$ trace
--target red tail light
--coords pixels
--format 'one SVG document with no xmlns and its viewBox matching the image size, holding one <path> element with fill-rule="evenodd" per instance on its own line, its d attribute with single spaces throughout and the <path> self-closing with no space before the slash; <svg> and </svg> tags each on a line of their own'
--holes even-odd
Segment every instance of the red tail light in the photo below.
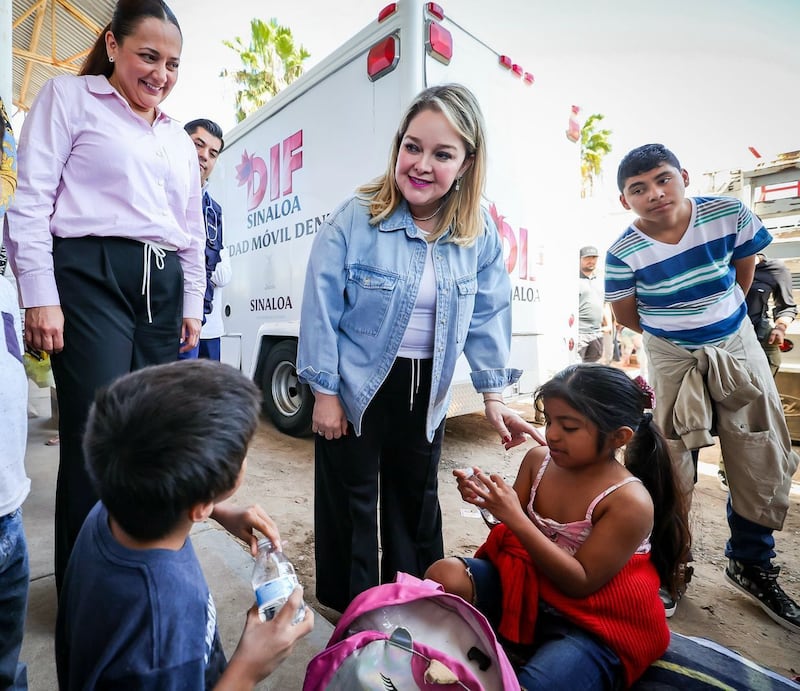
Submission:
<svg viewBox="0 0 800 691">
<path fill-rule="evenodd" d="M 440 21 L 444 19 L 444 13 L 442 7 L 435 3 L 429 2 L 426 7 L 428 13 L 436 17 Z"/>
<path fill-rule="evenodd" d="M 379 23 L 383 21 L 390 16 L 396 12 L 397 8 L 397 3 L 390 3 L 381 10 L 378 15 L 378 21 Z"/>
<path fill-rule="evenodd" d="M 394 35 L 390 35 L 379 42 L 372 46 L 368 53 L 367 60 L 367 68 L 369 79 L 375 81 L 394 69 L 399 60 L 398 40 Z"/>
<path fill-rule="evenodd" d="M 434 22 L 428 22 L 428 38 L 426 44 L 426 50 L 432 57 L 445 64 L 449 64 L 453 53 L 453 45 L 452 36 L 449 31 L 440 25 Z"/>
</svg>

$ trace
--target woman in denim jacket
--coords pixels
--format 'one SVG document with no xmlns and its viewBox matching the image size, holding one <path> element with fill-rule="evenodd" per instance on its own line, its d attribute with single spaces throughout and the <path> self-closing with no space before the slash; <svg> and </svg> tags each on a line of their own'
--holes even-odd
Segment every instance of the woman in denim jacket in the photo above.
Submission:
<svg viewBox="0 0 800 691">
<path fill-rule="evenodd" d="M 419 94 L 402 118 L 385 175 L 359 188 L 356 195 L 333 212 L 316 236 L 309 259 L 301 316 L 297 374 L 315 393 L 312 428 L 315 433 L 315 534 L 317 598 L 322 604 L 342 612 L 357 594 L 379 583 L 392 581 L 399 570 L 421 577 L 429 565 L 443 556 L 442 521 L 438 498 L 437 470 L 456 359 L 464 352 L 471 367 L 474 387 L 484 395 L 486 416 L 508 448 L 524 442 L 527 433 L 543 443 L 535 429 L 502 403 L 502 390 L 517 380 L 522 371 L 507 368 L 511 334 L 511 288 L 496 227 L 479 205 L 485 179 L 486 157 L 483 119 L 474 95 L 461 85 L 435 85 Z M 378 502 L 380 506 L 381 561 L 378 565 Z"/>
</svg>

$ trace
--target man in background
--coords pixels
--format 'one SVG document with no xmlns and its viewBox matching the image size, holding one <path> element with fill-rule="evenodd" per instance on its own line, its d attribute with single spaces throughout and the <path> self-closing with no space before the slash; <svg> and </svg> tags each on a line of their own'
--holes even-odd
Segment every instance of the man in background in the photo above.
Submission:
<svg viewBox="0 0 800 691">
<path fill-rule="evenodd" d="M 207 183 L 219 155 L 225 147 L 221 127 L 213 121 L 206 119 L 197 119 L 187 123 L 184 127 L 194 143 L 197 151 L 203 194 L 202 201 L 206 235 L 205 257 L 207 282 L 204 300 L 204 319 L 199 342 L 196 348 L 179 355 L 180 359 L 206 358 L 220 361 L 220 338 L 224 331 L 221 312 L 221 291 L 217 290 L 228 283 L 231 278 L 231 264 L 223 243 L 222 207 L 208 194 Z"/>
<path fill-rule="evenodd" d="M 598 249 L 593 246 L 584 246 L 580 250 L 579 299 L 578 354 L 584 362 L 597 362 L 603 360 L 604 346 L 604 333 L 611 333 L 612 319 L 610 308 L 604 300 L 604 289 L 603 282 L 597 278 L 595 273 L 598 257 Z"/>
<path fill-rule="evenodd" d="M 797 316 L 797 308 L 792 292 L 792 275 L 780 259 L 769 259 L 762 253 L 757 253 L 756 258 L 756 266 L 752 285 L 746 296 L 748 316 L 753 324 L 758 339 L 767 356 L 773 376 L 777 375 L 781 362 L 781 348 L 787 328 Z M 773 308 L 770 315 L 769 305 L 771 297 Z"/>
</svg>

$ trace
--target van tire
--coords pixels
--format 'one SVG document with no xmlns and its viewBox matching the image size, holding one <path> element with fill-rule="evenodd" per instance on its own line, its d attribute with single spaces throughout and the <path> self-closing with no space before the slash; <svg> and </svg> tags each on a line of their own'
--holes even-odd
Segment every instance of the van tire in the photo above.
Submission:
<svg viewBox="0 0 800 691">
<path fill-rule="evenodd" d="M 314 401 L 314 396 L 308 385 L 298 381 L 296 372 L 297 342 L 293 340 L 285 340 L 279 342 L 269 350 L 264 362 L 262 378 L 262 411 L 280 431 L 292 436 L 303 436 L 310 433 Z"/>
</svg>

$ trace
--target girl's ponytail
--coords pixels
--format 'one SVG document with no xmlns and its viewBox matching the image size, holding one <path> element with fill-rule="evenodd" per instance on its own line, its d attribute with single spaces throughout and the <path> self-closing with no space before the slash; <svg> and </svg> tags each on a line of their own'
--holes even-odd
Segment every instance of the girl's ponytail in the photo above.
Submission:
<svg viewBox="0 0 800 691">
<path fill-rule="evenodd" d="M 649 412 L 645 412 L 632 438 L 625 449 L 625 467 L 642 481 L 652 498 L 654 506 L 654 524 L 651 536 L 651 559 L 663 583 L 674 597 L 677 593 L 679 565 L 687 561 L 691 540 L 688 522 L 688 501 L 677 481 L 666 440 Z"/>
</svg>

